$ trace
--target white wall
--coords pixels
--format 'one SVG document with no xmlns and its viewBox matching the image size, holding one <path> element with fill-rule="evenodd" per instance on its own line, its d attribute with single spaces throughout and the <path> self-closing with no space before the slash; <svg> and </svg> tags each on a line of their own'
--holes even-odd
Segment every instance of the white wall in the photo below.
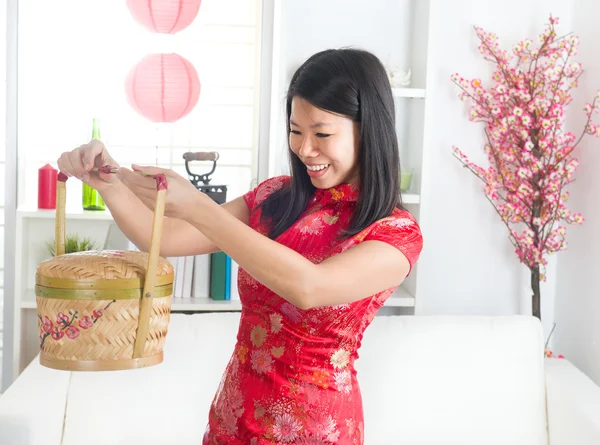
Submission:
<svg viewBox="0 0 600 445">
<path fill-rule="evenodd" d="M 586 219 L 584 226 L 575 226 L 568 228 L 569 249 L 561 253 L 558 262 L 558 276 L 556 302 L 556 329 L 554 335 L 554 349 L 570 360 L 600 385 L 600 272 L 600 231 L 600 179 L 597 174 L 600 163 L 600 141 L 592 136 L 587 136 L 577 148 L 576 155 L 581 163 L 576 175 L 576 180 L 570 188 L 571 196 L 568 203 L 570 209 L 583 213 Z M 596 93 L 600 88 L 600 61 L 598 57 L 598 42 L 600 35 L 597 19 L 600 15 L 600 4 L 595 0 L 580 0 L 573 16 L 573 31 L 581 40 L 578 59 L 583 63 L 584 72 L 580 80 L 580 86 L 573 91 L 573 103 L 569 106 L 570 129 L 577 134 L 584 123 L 585 117 L 582 108 L 585 102 L 591 102 Z M 595 123 L 600 123 L 600 115 L 595 114 Z"/>
<path fill-rule="evenodd" d="M 491 64 L 484 61 L 477 50 L 478 42 L 473 26 L 477 25 L 498 34 L 502 45 L 509 49 L 518 41 L 526 37 L 536 39 L 547 22 L 549 12 L 561 18 L 561 27 L 570 32 L 570 3 L 558 0 L 510 0 L 503 2 L 471 0 L 435 1 L 432 7 L 429 74 L 427 93 L 430 98 L 428 104 L 432 125 L 424 159 L 424 173 L 422 189 L 421 223 L 425 238 L 424 250 L 421 258 L 417 291 L 418 314 L 511 314 L 527 312 L 522 309 L 522 296 L 528 289 L 528 271 L 519 262 L 508 239 L 507 230 L 483 194 L 481 183 L 452 157 L 452 146 L 457 145 L 474 160 L 487 164 L 483 152 L 483 127 L 468 120 L 468 107 L 457 98 L 458 88 L 448 79 L 451 73 L 457 72 L 466 78 L 480 77 L 486 85 L 490 85 Z M 554 276 L 552 266 L 548 271 L 552 277 L 543 289 L 544 304 L 542 318 L 548 335 L 553 317 Z"/>
<path fill-rule="evenodd" d="M 546 24 L 550 13 L 561 18 L 560 30 L 570 32 L 573 3 L 562 0 L 509 0 L 505 2 L 486 0 L 430 0 L 431 14 L 429 28 L 415 16 L 415 4 L 422 14 L 427 2 L 420 0 L 376 0 L 368 3 L 358 0 L 347 1 L 287 0 L 281 3 L 279 30 L 279 68 L 274 93 L 274 133 L 271 147 L 275 152 L 269 175 L 287 173 L 283 113 L 284 98 L 289 79 L 300 63 L 315 52 L 329 47 L 356 46 L 372 51 L 382 59 L 390 57 L 392 62 L 413 68 L 413 87 L 425 87 L 425 58 L 427 62 L 427 111 L 431 125 L 426 129 L 419 219 L 424 232 L 425 244 L 418 268 L 416 314 L 518 314 L 531 312 L 529 272 L 518 260 L 508 239 L 507 230 L 485 198 L 480 183 L 452 157 L 452 145 L 458 145 L 473 158 L 484 161 L 482 127 L 468 121 L 468 110 L 457 96 L 458 91 L 448 77 L 456 71 L 468 78 L 480 77 L 489 83 L 492 66 L 479 55 L 473 26 L 478 25 L 497 33 L 507 48 L 525 37 L 536 39 Z M 553 257 L 547 270 L 549 279 L 542 287 L 542 316 L 545 333 L 549 335 L 553 322 L 557 259 Z M 429 54 L 412 48 L 429 49 Z"/>
<path fill-rule="evenodd" d="M 278 59 L 274 62 L 279 64 L 273 100 L 275 107 L 273 114 L 274 137 L 269 148 L 275 150 L 270 176 L 288 172 L 284 119 L 285 97 L 290 79 L 297 68 L 309 57 L 315 53 L 329 48 L 354 47 L 371 51 L 385 63 L 389 61 L 402 67 L 413 66 L 411 35 L 413 31 L 413 5 L 420 0 L 369 0 L 368 5 L 362 0 L 283 0 L 281 4 L 280 21 L 277 31 L 280 48 Z M 414 80 L 419 83 L 419 70 L 415 71 L 413 67 Z"/>
</svg>

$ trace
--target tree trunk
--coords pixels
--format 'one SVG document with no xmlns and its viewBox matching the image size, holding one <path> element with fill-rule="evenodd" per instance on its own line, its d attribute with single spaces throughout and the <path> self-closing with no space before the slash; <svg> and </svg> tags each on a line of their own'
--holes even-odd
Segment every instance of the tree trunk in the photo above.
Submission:
<svg viewBox="0 0 600 445">
<path fill-rule="evenodd" d="M 533 199 L 531 211 L 532 211 L 531 220 L 529 226 L 533 233 L 533 244 L 536 249 L 539 249 L 542 241 L 540 238 L 543 234 L 541 229 L 536 220 L 541 217 L 542 213 L 543 199 L 541 196 L 542 188 L 540 184 L 541 174 L 538 172 L 533 175 L 532 187 L 534 192 L 539 196 Z M 530 268 L 531 274 L 531 288 L 533 293 L 532 298 L 532 315 L 541 320 L 540 299 L 540 269 L 539 264 L 537 266 Z M 532 129 L 530 134 L 534 147 L 532 151 L 535 158 L 539 160 L 544 156 L 539 146 L 539 135 L 537 131 Z"/>
<path fill-rule="evenodd" d="M 533 293 L 532 296 L 532 315 L 536 317 L 541 320 L 541 307 L 540 300 L 541 302 L 540 281 L 540 269 L 539 265 L 531 269 L 531 288 Z"/>
</svg>

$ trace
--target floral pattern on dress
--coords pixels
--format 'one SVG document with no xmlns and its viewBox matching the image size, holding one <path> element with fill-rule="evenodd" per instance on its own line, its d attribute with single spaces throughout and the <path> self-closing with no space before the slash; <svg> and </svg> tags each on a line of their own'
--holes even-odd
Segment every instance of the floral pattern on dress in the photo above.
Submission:
<svg viewBox="0 0 600 445">
<path fill-rule="evenodd" d="M 364 445 L 364 427 L 361 395 L 354 366 L 363 335 L 378 310 L 394 289 L 351 303 L 303 310 L 288 302 L 257 281 L 240 268 L 238 276 L 238 288 L 243 309 L 239 327 L 238 340 L 211 407 L 203 445 L 277 445 L 286 444 L 323 445 L 339 444 Z M 295 250 L 315 264 L 367 240 L 378 240 L 392 244 L 404 253 L 412 266 L 417 260 L 422 247 L 422 240 L 418 224 L 408 212 L 397 210 L 390 217 L 382 219 L 355 236 L 344 238 L 339 237 L 340 230 L 347 228 L 358 196 L 358 189 L 348 183 L 326 190 L 316 190 L 314 197 L 299 220 L 278 238 L 277 242 Z M 268 229 L 260 222 L 260 208 L 256 209 L 269 195 L 289 183 L 289 176 L 268 179 L 244 197 L 251 211 L 250 226 L 264 235 Z"/>
</svg>

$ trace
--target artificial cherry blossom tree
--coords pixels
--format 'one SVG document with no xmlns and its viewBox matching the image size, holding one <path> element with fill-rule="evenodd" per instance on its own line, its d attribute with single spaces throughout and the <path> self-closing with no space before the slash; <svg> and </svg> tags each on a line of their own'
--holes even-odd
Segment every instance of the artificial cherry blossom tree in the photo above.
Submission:
<svg viewBox="0 0 600 445">
<path fill-rule="evenodd" d="M 480 41 L 479 50 L 485 59 L 495 65 L 492 78 L 495 85 L 486 88 L 479 79 L 467 80 L 454 73 L 451 80 L 461 89 L 460 98 L 471 105 L 470 120 L 484 123 L 486 142 L 484 148 L 489 160 L 488 168 L 474 164 L 458 147 L 453 147 L 455 157 L 484 183 L 485 195 L 508 229 L 509 236 L 519 260 L 529 268 L 531 277 L 532 314 L 541 320 L 540 301 L 540 282 L 544 281 L 548 255 L 566 249 L 566 224 L 582 224 L 585 218 L 579 213 L 574 213 L 566 207 L 568 192 L 564 189 L 572 180 L 579 161 L 573 157 L 573 151 L 586 134 L 600 136 L 600 125 L 593 125 L 592 114 L 599 111 L 600 91 L 583 110 L 588 119 L 579 137 L 564 129 L 566 107 L 572 100 L 570 89 L 577 87 L 582 65 L 571 60 L 577 53 L 579 39 L 573 35 L 558 37 L 555 28 L 559 20 L 550 16 L 549 23 L 540 36 L 538 45 L 528 38 L 513 46 L 512 52 L 501 49 L 496 34 L 474 27 Z"/>
</svg>

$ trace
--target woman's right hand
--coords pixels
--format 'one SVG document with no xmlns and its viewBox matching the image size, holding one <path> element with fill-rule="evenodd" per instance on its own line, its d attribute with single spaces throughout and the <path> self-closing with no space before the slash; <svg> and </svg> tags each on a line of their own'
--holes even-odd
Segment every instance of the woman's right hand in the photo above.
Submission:
<svg viewBox="0 0 600 445">
<path fill-rule="evenodd" d="M 58 167 L 60 171 L 69 177 L 74 176 L 100 192 L 104 190 L 112 184 L 116 179 L 115 174 L 108 174 L 90 171 L 94 168 L 108 165 L 119 168 L 119 164 L 112 158 L 101 141 L 94 139 L 87 144 L 81 146 L 69 152 L 63 153 L 58 160 Z"/>
</svg>

